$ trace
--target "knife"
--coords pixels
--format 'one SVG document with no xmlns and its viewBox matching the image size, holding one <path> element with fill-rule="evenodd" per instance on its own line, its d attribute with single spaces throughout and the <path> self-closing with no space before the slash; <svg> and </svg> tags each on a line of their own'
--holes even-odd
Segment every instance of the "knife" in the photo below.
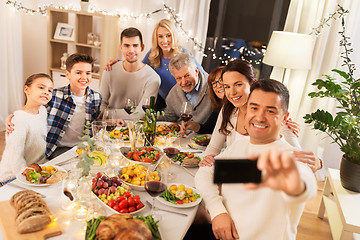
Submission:
<svg viewBox="0 0 360 240">
<path fill-rule="evenodd" d="M 156 207 L 157 210 L 158 208 L 158 210 L 167 212 L 176 214 L 184 216 L 188 216 L 188 214 L 178 212 L 170 210 L 160 208 Z M 150 206 L 152 207 L 152 204 L 148 201 L 146 199 L 146 203 Z"/>
<path fill-rule="evenodd" d="M 10 186 L 24 190 L 29 190 L 34 191 L 34 192 L 39 194 L 42 198 L 46 198 L 46 196 L 40 193 L 30 189 L 20 186 L 12 182 L 8 182 L 10 183 L 7 183 L 7 185 L 11 185 Z"/>
</svg>

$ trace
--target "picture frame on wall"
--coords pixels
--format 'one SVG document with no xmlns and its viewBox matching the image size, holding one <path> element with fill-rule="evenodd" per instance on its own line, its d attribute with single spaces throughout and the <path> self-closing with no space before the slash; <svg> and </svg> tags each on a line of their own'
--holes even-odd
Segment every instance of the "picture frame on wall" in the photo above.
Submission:
<svg viewBox="0 0 360 240">
<path fill-rule="evenodd" d="M 55 31 L 54 38 L 54 39 L 71 41 L 75 41 L 75 30 L 74 26 L 70 25 L 66 23 L 58 23 Z"/>
</svg>

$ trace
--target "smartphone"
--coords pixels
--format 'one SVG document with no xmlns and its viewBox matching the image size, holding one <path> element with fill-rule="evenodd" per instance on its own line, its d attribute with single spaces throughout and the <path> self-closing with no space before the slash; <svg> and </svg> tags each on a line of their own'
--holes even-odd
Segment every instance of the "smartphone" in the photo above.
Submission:
<svg viewBox="0 0 360 240">
<path fill-rule="evenodd" d="M 214 166 L 214 183 L 218 184 L 221 183 L 261 183 L 261 171 L 257 167 L 257 160 L 241 159 L 216 159 Z"/>
</svg>

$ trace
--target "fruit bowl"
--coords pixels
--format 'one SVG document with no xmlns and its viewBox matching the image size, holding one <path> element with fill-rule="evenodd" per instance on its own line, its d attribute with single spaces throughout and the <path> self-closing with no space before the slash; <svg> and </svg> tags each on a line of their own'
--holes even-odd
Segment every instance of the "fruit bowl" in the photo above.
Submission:
<svg viewBox="0 0 360 240">
<path fill-rule="evenodd" d="M 106 204 L 97 196 L 93 193 L 91 193 L 95 195 L 97 200 L 106 210 L 109 214 L 128 214 L 126 213 L 122 213 L 115 210 Z M 138 213 L 144 210 L 145 209 L 145 205 L 140 209 L 136 210 L 132 212 L 127 212 L 133 215 Z"/>
<path fill-rule="evenodd" d="M 104 206 L 107 212 L 114 213 L 128 213 L 135 214 L 139 212 L 145 208 L 144 204 L 140 200 L 140 195 L 135 195 L 120 185 L 123 185 L 117 177 L 110 178 L 100 172 L 92 179 L 92 192 L 96 197 L 97 200 Z"/>
</svg>

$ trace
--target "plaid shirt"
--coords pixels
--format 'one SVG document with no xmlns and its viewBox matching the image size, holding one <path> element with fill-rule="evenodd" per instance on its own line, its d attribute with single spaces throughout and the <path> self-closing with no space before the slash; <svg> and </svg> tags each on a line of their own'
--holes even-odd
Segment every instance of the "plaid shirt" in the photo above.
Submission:
<svg viewBox="0 0 360 240">
<path fill-rule="evenodd" d="M 48 121 L 47 146 L 45 155 L 47 159 L 55 150 L 59 144 L 71 120 L 76 106 L 71 96 L 70 85 L 56 89 L 54 89 L 52 99 L 46 106 L 48 113 Z M 86 90 L 85 100 L 85 104 L 86 120 L 84 124 L 85 125 L 86 121 L 91 121 L 96 120 L 100 113 L 101 95 L 88 87 Z"/>
</svg>

